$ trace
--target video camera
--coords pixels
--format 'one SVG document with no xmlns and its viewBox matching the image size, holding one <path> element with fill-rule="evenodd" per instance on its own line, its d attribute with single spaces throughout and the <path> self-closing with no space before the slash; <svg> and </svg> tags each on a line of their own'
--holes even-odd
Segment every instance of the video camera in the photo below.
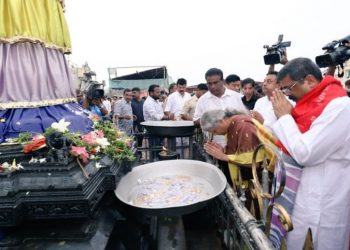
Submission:
<svg viewBox="0 0 350 250">
<path fill-rule="evenodd" d="M 270 46 L 268 45 L 264 45 L 263 48 L 267 49 L 267 52 L 265 56 L 264 57 L 264 63 L 267 65 L 279 64 L 281 60 L 283 52 L 284 52 L 285 48 L 291 46 L 291 42 L 289 41 L 285 42 L 281 42 L 283 41 L 283 34 L 278 35 L 278 39 L 277 43 Z"/>
<path fill-rule="evenodd" d="M 96 81 L 92 81 L 90 80 L 86 82 L 82 85 L 82 90 L 86 97 L 91 100 L 94 99 L 100 99 L 104 97 L 104 85 Z"/>
<path fill-rule="evenodd" d="M 318 66 L 322 68 L 323 67 L 327 67 L 331 66 L 342 65 L 346 60 L 350 59 L 350 48 L 345 45 L 350 42 L 350 35 L 342 39 L 331 42 L 325 45 L 322 49 L 325 50 L 325 54 L 316 57 L 315 60 Z"/>
</svg>

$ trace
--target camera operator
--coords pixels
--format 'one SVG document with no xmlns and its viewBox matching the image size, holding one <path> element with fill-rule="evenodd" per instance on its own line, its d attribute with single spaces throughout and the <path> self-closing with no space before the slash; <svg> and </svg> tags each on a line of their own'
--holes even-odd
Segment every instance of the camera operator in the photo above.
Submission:
<svg viewBox="0 0 350 250">
<path fill-rule="evenodd" d="M 102 98 L 93 98 L 86 96 L 83 101 L 83 105 L 82 103 L 83 108 L 90 110 L 93 113 L 97 115 L 101 118 L 106 115 L 108 114 L 108 110 L 106 109 L 102 103 Z"/>
<path fill-rule="evenodd" d="M 95 114 L 99 117 L 102 118 L 109 113 L 108 112 L 108 111 L 104 105 L 103 106 L 104 88 L 103 90 L 104 85 L 96 81 L 92 81 L 91 78 L 91 74 L 85 74 L 86 78 L 86 80 L 84 80 L 81 88 L 83 92 L 85 97 L 83 100 L 82 107 L 90 111 Z"/>
<path fill-rule="evenodd" d="M 265 96 L 258 99 L 255 104 L 254 109 L 251 113 L 252 117 L 257 120 L 261 123 L 271 131 L 273 123 L 277 120 L 277 118 L 273 111 L 271 99 L 274 90 L 280 88 L 280 83 L 277 78 L 278 72 L 274 71 L 275 65 L 273 64 L 269 66 L 269 70 L 266 76 L 262 85 L 262 89 Z M 282 54 L 280 63 L 284 65 L 288 62 L 286 50 L 284 50 Z M 288 100 L 294 107 L 296 103 L 289 99 Z"/>
</svg>

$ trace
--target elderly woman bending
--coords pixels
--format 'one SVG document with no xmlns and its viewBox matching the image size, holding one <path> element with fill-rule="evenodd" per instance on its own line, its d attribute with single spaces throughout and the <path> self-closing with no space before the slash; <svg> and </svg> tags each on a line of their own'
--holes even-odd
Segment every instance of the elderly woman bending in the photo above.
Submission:
<svg viewBox="0 0 350 250">
<path fill-rule="evenodd" d="M 226 135 L 227 144 L 225 148 L 218 144 L 212 141 L 208 141 L 204 146 L 205 151 L 216 159 L 228 162 L 230 175 L 233 183 L 236 185 L 238 184 L 239 171 L 239 167 L 241 167 L 242 180 L 248 180 L 252 178 L 251 169 L 250 169 L 252 162 L 252 157 L 254 150 L 261 142 L 261 136 L 259 139 L 257 126 L 259 126 L 259 122 L 252 119 L 247 113 L 235 110 L 227 109 L 225 110 L 213 110 L 205 112 L 200 119 L 202 130 L 210 132 L 216 135 Z M 259 162 L 263 161 L 265 154 L 264 150 L 260 150 L 257 155 L 256 161 Z M 267 139 L 267 140 L 272 139 L 272 137 Z"/>
</svg>

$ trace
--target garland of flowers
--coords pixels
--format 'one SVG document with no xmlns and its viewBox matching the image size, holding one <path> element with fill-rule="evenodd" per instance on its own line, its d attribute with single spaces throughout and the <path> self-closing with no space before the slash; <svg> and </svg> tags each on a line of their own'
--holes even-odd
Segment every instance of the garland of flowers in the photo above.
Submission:
<svg viewBox="0 0 350 250">
<path fill-rule="evenodd" d="M 90 117 L 94 122 L 93 131 L 83 135 L 79 133 L 70 132 L 68 128 L 70 123 L 62 119 L 58 122 L 54 122 L 50 127 L 46 129 L 43 135 L 35 135 L 34 137 L 28 132 L 19 134 L 18 138 L 12 139 L 11 142 L 25 144 L 22 152 L 27 153 L 40 149 L 46 146 L 46 139 L 55 132 L 67 138 L 71 145 L 69 153 L 73 156 L 76 157 L 84 163 L 86 163 L 90 160 L 97 160 L 101 158 L 101 156 L 106 155 L 115 160 L 120 161 L 125 160 L 130 161 L 134 161 L 135 157 L 131 149 L 133 143 L 133 139 L 117 129 L 117 128 L 111 121 L 103 121 Z M 15 159 L 12 165 L 6 162 L 2 164 L 0 162 L 0 172 L 10 172 L 24 168 L 20 165 L 16 164 Z"/>
<path fill-rule="evenodd" d="M 132 161 L 136 159 L 131 149 L 133 139 L 127 136 L 116 128 L 116 127 L 111 121 L 94 121 L 94 130 L 84 135 L 69 132 L 68 127 L 70 123 L 66 122 L 62 119 L 57 123 L 53 123 L 51 127 L 46 130 L 44 135 L 46 137 L 53 132 L 62 132 L 72 143 L 70 154 L 79 158 L 85 163 L 90 159 L 98 160 L 101 155 L 107 155 L 115 160 L 125 160 Z"/>
</svg>

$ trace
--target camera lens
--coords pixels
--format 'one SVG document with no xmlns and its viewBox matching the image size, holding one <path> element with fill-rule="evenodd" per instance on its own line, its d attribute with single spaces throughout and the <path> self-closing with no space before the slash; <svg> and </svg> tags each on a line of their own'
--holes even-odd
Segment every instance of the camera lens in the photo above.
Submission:
<svg viewBox="0 0 350 250">
<path fill-rule="evenodd" d="M 104 95 L 104 90 L 100 89 L 97 89 L 94 91 L 93 98 L 99 99 L 103 97 Z"/>
</svg>

